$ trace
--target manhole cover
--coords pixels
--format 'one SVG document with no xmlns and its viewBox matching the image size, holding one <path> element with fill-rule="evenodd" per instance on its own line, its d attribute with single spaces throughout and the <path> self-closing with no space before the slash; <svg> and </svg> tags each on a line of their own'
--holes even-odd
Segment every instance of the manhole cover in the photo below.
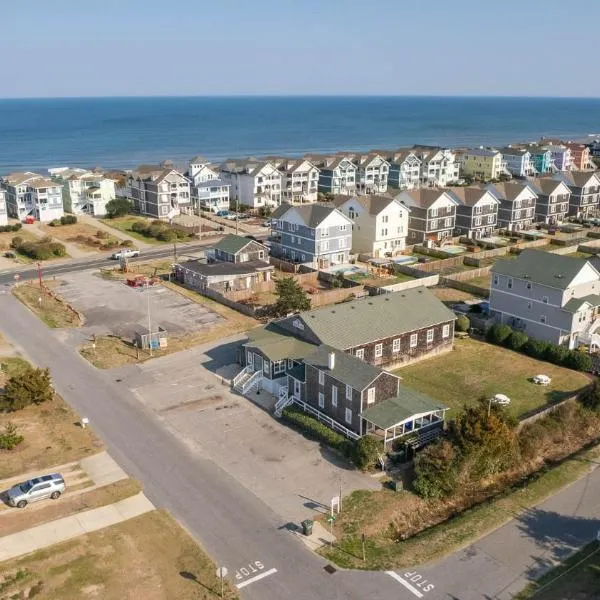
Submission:
<svg viewBox="0 0 600 600">
<path fill-rule="evenodd" d="M 336 567 L 335 569 L 332 565 L 328 565 L 324 567 L 324 569 L 328 574 L 332 574 L 336 572 Z"/>
</svg>

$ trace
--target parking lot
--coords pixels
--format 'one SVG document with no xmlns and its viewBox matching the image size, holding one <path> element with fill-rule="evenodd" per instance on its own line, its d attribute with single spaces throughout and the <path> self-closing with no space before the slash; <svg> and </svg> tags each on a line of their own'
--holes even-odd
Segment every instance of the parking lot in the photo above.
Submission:
<svg viewBox="0 0 600 600">
<path fill-rule="evenodd" d="M 159 325 L 168 331 L 170 335 L 199 332 L 212 327 L 224 319 L 210 310 L 167 288 L 159 285 L 146 289 L 129 287 L 122 281 L 102 279 L 97 272 L 85 271 L 61 276 L 62 280 L 56 291 L 61 296 L 85 317 L 85 325 L 82 329 L 82 333 L 101 335 L 110 334 L 129 339 L 137 328 L 148 328 L 148 312 L 150 312 L 152 327 Z"/>
<path fill-rule="evenodd" d="M 231 392 L 229 386 L 219 375 L 229 375 L 239 341 L 229 340 L 213 349 L 208 345 L 133 366 L 124 367 L 113 374 L 132 389 L 140 401 L 155 412 L 171 431 L 193 451 L 213 461 L 235 478 L 252 493 L 269 505 L 286 522 L 298 522 L 313 515 L 315 511 L 327 512 L 332 497 L 339 494 L 341 484 L 344 495 L 355 489 L 380 489 L 377 479 L 348 468 L 347 464 L 336 455 L 320 448 L 318 443 L 308 440 L 285 425 L 246 398 Z"/>
</svg>

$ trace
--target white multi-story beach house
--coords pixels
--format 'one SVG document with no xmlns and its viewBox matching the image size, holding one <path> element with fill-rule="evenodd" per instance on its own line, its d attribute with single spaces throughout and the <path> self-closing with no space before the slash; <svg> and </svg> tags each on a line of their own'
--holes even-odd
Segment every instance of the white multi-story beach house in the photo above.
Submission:
<svg viewBox="0 0 600 600">
<path fill-rule="evenodd" d="M 297 159 L 281 157 L 268 157 L 267 160 L 273 164 L 281 174 L 282 179 L 281 190 L 281 195 L 282 201 L 293 204 L 300 203 L 312 203 L 317 201 L 319 178 L 319 168 L 306 158 L 301 158 Z"/>
<path fill-rule="evenodd" d="M 381 155 L 377 153 L 370 153 L 366 154 L 358 154 L 353 156 L 353 161 L 357 168 L 357 192 L 360 194 L 382 194 L 387 192 L 390 163 Z"/>
<path fill-rule="evenodd" d="M 0 226 L 4 226 L 8 224 L 8 219 L 6 203 L 6 193 L 4 189 L 0 189 Z"/>
<path fill-rule="evenodd" d="M 391 153 L 385 155 L 390 163 L 388 182 L 389 186 L 402 190 L 406 189 L 410 190 L 418 188 L 421 182 L 421 161 L 415 153 L 410 149 L 399 149 Z"/>
<path fill-rule="evenodd" d="M 337 196 L 333 201 L 337 209 L 353 221 L 352 232 L 352 253 L 365 253 L 377 257 L 392 256 L 404 251 L 407 234 L 410 209 L 396 199 L 385 196 L 373 195 L 363 195 L 351 197 Z"/>
<path fill-rule="evenodd" d="M 432 187 L 446 187 L 454 183 L 457 183 L 460 177 L 460 166 L 455 153 L 451 149 L 420 145 L 412 147 L 412 152 L 418 157 L 421 162 L 421 170 L 420 177 L 422 185 Z"/>
<path fill-rule="evenodd" d="M 510 146 L 497 149 L 502 155 L 508 172 L 513 176 L 522 178 L 532 176 L 536 173 L 534 162 L 531 153 L 527 150 Z"/>
<path fill-rule="evenodd" d="M 153 217 L 157 219 L 169 219 L 182 213 L 190 211 L 192 206 L 190 181 L 179 171 L 165 162 L 158 166 L 150 165 L 142 165 L 128 175 L 128 185 L 133 203 L 137 211 L 141 214 Z"/>
<path fill-rule="evenodd" d="M 214 166 L 205 158 L 200 156 L 196 156 L 190 161 L 189 168 L 187 175 L 191 182 L 192 186 L 192 203 L 196 210 L 207 210 L 215 213 L 220 211 L 229 209 L 230 201 L 230 185 L 220 178 L 218 167 Z"/>
<path fill-rule="evenodd" d="M 42 222 L 49 222 L 55 219 L 60 219 L 64 214 L 62 194 L 62 185 L 48 178 L 33 172 L 26 172 L 22 173 L 13 173 L 3 178 L 2 185 L 6 192 L 7 211 L 9 216 L 21 220 L 31 217 Z"/>
<path fill-rule="evenodd" d="M 304 157 L 309 160 L 319 168 L 319 177 L 318 190 L 323 193 L 351 195 L 356 193 L 357 185 L 357 176 L 358 169 L 352 159 L 352 155 L 342 155 L 328 156 L 309 154 Z"/>
<path fill-rule="evenodd" d="M 52 179 L 62 184 L 64 203 L 66 210 L 75 214 L 88 214 L 94 216 L 106 216 L 106 203 L 116 198 L 115 180 L 104 176 L 102 172 L 76 168 L 61 167 L 48 170 Z"/>
<path fill-rule="evenodd" d="M 252 158 L 246 159 L 236 159 L 228 160 L 219 167 L 220 178 L 226 183 L 230 185 L 231 198 L 243 205 L 255 209 L 266 207 L 271 208 L 279 206 L 281 202 L 282 186 L 282 176 L 274 164 L 267 160 L 259 160 Z"/>
</svg>

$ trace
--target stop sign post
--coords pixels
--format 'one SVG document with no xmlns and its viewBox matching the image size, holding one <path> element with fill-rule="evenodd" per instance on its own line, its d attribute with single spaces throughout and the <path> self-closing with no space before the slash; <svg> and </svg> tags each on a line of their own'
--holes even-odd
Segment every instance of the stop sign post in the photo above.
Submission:
<svg viewBox="0 0 600 600">
<path fill-rule="evenodd" d="M 224 566 L 222 566 L 217 568 L 216 573 L 217 577 L 219 577 L 221 584 L 221 593 L 220 595 L 222 599 L 224 596 L 224 579 L 227 575 L 228 573 L 228 569 Z"/>
</svg>

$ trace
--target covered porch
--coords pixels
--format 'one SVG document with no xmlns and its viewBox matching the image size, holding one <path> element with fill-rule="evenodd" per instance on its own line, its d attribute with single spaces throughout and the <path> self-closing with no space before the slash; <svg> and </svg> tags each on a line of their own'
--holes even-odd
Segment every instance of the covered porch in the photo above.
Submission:
<svg viewBox="0 0 600 600">
<path fill-rule="evenodd" d="M 438 403 L 424 394 L 401 386 L 398 396 L 390 398 L 367 409 L 361 415 L 366 424 L 366 433 L 372 433 L 383 438 L 385 450 L 389 450 L 393 441 L 412 434 L 416 434 L 412 447 L 419 448 L 436 439 L 442 433 L 445 417 L 445 413 L 449 408 Z"/>
</svg>

